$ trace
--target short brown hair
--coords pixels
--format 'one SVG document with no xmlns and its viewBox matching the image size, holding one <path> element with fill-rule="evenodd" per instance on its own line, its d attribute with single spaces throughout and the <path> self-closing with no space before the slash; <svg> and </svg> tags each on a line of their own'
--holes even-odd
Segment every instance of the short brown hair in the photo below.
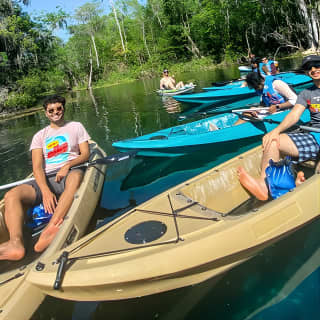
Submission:
<svg viewBox="0 0 320 320">
<path fill-rule="evenodd" d="M 50 104 L 61 103 L 64 108 L 65 106 L 66 101 L 65 98 L 56 94 L 51 96 L 50 96 L 45 99 L 43 103 L 43 106 L 46 111 L 48 105 Z"/>
</svg>

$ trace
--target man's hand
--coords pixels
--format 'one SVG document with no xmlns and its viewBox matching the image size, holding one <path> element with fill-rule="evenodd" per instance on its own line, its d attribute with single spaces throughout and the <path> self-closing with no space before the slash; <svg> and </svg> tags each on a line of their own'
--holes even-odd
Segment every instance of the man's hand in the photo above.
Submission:
<svg viewBox="0 0 320 320">
<path fill-rule="evenodd" d="M 68 174 L 70 169 L 70 165 L 68 164 L 67 164 L 60 168 L 60 169 L 57 173 L 55 179 L 56 182 L 59 182 Z"/>
<path fill-rule="evenodd" d="M 270 147 L 271 143 L 275 141 L 276 142 L 278 147 L 279 147 L 280 143 L 280 132 L 279 132 L 276 127 L 275 129 L 268 133 L 264 136 L 262 141 L 263 149 L 264 150 L 268 150 Z"/>
<path fill-rule="evenodd" d="M 42 192 L 43 201 L 43 205 L 45 210 L 45 212 L 53 214 L 57 204 L 57 200 L 55 195 L 49 189 L 44 192 Z"/>
<path fill-rule="evenodd" d="M 276 112 L 277 110 L 278 112 L 277 107 L 277 105 L 272 105 L 268 108 L 270 109 L 268 110 L 270 114 L 272 114 Z"/>
</svg>

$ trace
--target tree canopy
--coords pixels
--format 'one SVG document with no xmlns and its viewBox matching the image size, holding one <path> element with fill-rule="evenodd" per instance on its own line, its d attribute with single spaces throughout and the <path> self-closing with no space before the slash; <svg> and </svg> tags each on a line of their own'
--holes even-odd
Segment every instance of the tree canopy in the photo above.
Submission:
<svg viewBox="0 0 320 320">
<path fill-rule="evenodd" d="M 6 105 L 31 105 L 41 92 L 62 90 L 75 87 L 88 87 L 107 80 L 111 81 L 129 76 L 136 78 L 150 76 L 159 72 L 161 66 L 185 61 L 207 59 L 215 63 L 223 61 L 236 61 L 248 56 L 252 52 L 257 55 L 282 56 L 308 49 L 319 50 L 319 27 L 320 3 L 316 0 L 147 0 L 142 3 L 137 0 L 117 0 L 89 1 L 71 13 L 66 13 L 60 8 L 55 12 L 43 13 L 36 17 L 31 17 L 22 9 L 30 1 L 0 0 L 0 50 L 1 86 L 9 87 L 12 91 Z M 58 28 L 66 28 L 71 36 L 66 43 L 54 36 L 54 31 Z"/>
</svg>

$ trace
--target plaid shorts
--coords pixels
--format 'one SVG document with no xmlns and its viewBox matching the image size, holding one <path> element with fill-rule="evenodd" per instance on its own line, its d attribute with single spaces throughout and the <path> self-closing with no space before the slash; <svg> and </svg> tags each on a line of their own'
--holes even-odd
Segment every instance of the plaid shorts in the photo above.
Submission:
<svg viewBox="0 0 320 320">
<path fill-rule="evenodd" d="M 296 163 L 298 162 L 302 162 L 308 160 L 313 160 L 317 159 L 320 149 L 319 145 L 313 135 L 308 133 L 287 133 L 287 134 L 295 144 L 299 152 L 299 156 L 298 159 L 294 159 L 297 161 L 292 161 Z"/>
</svg>

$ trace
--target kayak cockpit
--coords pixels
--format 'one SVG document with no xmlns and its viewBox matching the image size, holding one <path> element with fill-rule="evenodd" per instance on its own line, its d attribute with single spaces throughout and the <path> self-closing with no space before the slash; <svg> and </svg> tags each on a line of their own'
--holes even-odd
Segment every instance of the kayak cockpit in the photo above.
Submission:
<svg viewBox="0 0 320 320">
<path fill-rule="evenodd" d="M 252 153 L 245 158 L 239 157 L 231 162 L 227 162 L 222 166 L 208 174 L 200 176 L 200 178 L 195 181 L 190 185 L 187 184 L 180 189 L 180 193 L 188 199 L 198 203 L 209 210 L 219 213 L 221 216 L 225 216 L 243 204 L 250 198 L 250 194 L 243 188 L 239 182 L 237 171 L 238 167 L 242 166 L 249 172 L 254 175 L 258 175 L 261 161 L 261 151 Z"/>
</svg>

